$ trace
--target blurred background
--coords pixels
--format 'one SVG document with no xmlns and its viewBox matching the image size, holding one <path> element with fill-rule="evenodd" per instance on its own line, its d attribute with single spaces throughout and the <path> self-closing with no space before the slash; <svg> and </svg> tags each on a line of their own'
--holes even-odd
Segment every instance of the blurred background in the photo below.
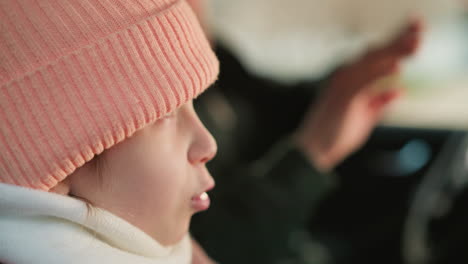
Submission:
<svg viewBox="0 0 468 264">
<path fill-rule="evenodd" d="M 244 163 L 254 160 L 263 154 L 268 147 L 295 127 L 309 100 L 300 95 L 305 93 L 312 98 L 325 79 L 338 67 L 360 56 L 369 48 L 386 42 L 402 28 L 409 17 L 416 15 L 423 18 L 426 25 L 422 45 L 416 56 L 405 62 L 404 72 L 399 80 L 406 89 L 405 96 L 390 108 L 383 121 L 363 148 L 338 166 L 332 188 L 317 200 L 314 204 L 304 230 L 289 229 L 288 246 L 300 249 L 301 260 L 292 256 L 271 261 L 254 252 L 221 247 L 233 244 L 228 234 L 220 235 L 233 224 L 240 227 L 234 231 L 241 237 L 236 243 L 248 243 L 250 238 L 249 229 L 242 226 L 242 218 L 223 217 L 223 212 L 216 209 L 217 196 L 221 198 L 221 194 L 213 193 L 213 211 L 195 217 L 192 233 L 213 257 L 222 263 L 429 263 L 468 263 L 468 133 L 468 2 L 460 0 L 235 0 L 211 0 L 203 2 L 204 24 L 221 61 L 221 73 L 216 92 L 208 92 L 200 98 L 217 111 L 213 116 L 202 103 L 198 106 L 201 116 L 218 141 L 219 155 L 209 166 L 216 179 L 219 193 L 229 191 L 242 195 L 242 190 L 235 189 L 223 176 L 229 168 L 228 161 L 236 158 L 233 153 L 241 153 Z M 292 105 L 282 120 L 268 120 L 268 113 L 263 113 L 264 121 L 243 117 L 251 112 L 244 109 L 255 108 L 249 103 L 268 100 L 274 105 L 278 97 Z M 253 140 L 246 128 L 257 127 L 262 136 Z M 236 201 L 231 199 L 229 206 L 240 214 L 246 213 L 236 208 Z M 270 241 L 257 240 L 268 250 Z M 236 258 L 236 254 L 248 254 L 252 257 Z M 221 223 L 207 225 L 218 218 Z M 214 229 L 218 236 L 209 235 Z M 232 137 L 241 138 L 233 142 Z"/>
</svg>

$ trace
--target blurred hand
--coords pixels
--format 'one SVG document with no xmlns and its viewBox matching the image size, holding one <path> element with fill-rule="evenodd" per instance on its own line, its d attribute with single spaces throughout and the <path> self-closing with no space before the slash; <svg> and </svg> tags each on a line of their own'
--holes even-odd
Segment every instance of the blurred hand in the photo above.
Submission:
<svg viewBox="0 0 468 264">
<path fill-rule="evenodd" d="M 386 107 L 402 94 L 402 89 L 390 81 L 399 74 L 401 60 L 415 53 L 421 40 L 422 21 L 414 18 L 397 37 L 384 46 L 368 52 L 358 60 L 337 70 L 332 76 L 328 86 L 307 113 L 295 135 L 296 142 L 318 169 L 329 170 L 361 146 L 367 139 L 369 135 L 380 119 Z M 377 89 L 382 83 L 387 80 L 385 89 Z"/>
<path fill-rule="evenodd" d="M 192 242 L 192 264 L 216 264 L 216 262 L 211 259 L 206 253 L 200 245 L 192 238 L 191 240 Z"/>
</svg>

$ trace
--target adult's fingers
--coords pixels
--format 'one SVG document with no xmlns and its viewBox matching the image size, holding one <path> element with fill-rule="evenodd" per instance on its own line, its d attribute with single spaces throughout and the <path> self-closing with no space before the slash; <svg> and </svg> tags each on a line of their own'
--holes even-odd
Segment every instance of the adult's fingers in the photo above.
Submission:
<svg viewBox="0 0 468 264">
<path fill-rule="evenodd" d="M 388 106 L 397 99 L 402 96 L 403 92 L 403 89 L 399 88 L 393 88 L 393 89 L 386 91 L 374 96 L 371 100 L 370 99 L 369 106 L 370 110 L 374 112 L 377 117 L 379 118 L 381 114 L 387 107 Z"/>
</svg>

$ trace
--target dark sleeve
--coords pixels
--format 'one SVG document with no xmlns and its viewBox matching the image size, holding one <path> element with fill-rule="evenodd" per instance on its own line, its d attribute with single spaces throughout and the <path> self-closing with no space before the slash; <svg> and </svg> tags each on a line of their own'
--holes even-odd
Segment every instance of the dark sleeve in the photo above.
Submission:
<svg viewBox="0 0 468 264">
<path fill-rule="evenodd" d="M 321 86 L 322 81 L 297 84 L 293 86 L 275 83 L 249 74 L 229 51 L 218 48 L 217 54 L 221 61 L 221 73 L 215 89 L 210 89 L 201 96 L 201 100 L 195 102 L 199 107 L 198 111 L 203 121 L 218 141 L 219 153 L 214 161 L 208 164 L 216 182 L 216 188 L 210 192 L 212 203 L 210 209 L 194 216 L 191 228 L 192 234 L 212 257 L 223 264 L 236 263 L 279 263 L 283 260 L 298 260 L 302 258 L 300 248 L 313 240 L 305 234 L 306 222 L 314 213 L 317 206 L 321 200 L 333 187 L 334 175 L 319 172 L 289 140 L 288 136 L 296 127 L 317 92 L 316 88 Z M 221 126 L 217 126 L 209 116 L 213 114 L 213 107 L 205 107 L 210 94 L 219 93 L 227 100 L 238 117 L 236 125 L 231 131 Z M 283 261 L 290 263 L 303 263 L 297 261 L 293 262 Z"/>
<path fill-rule="evenodd" d="M 300 151 L 286 140 L 278 142 L 262 159 L 251 164 L 241 165 L 229 175 L 222 175 L 229 178 L 222 183 L 213 199 L 213 207 L 206 212 L 202 213 L 195 223 L 194 235 L 204 247 L 208 253 L 221 263 L 278 263 L 283 259 L 295 260 L 290 263 L 303 263 L 303 248 L 314 244 L 312 238 L 308 237 L 306 230 L 306 224 L 321 199 L 333 186 L 333 174 L 324 174 L 315 169 Z M 197 225 L 205 226 L 204 230 L 196 229 Z"/>
<path fill-rule="evenodd" d="M 317 204 L 321 199 L 333 186 L 334 177 L 333 173 L 327 173 L 318 171 L 302 153 L 287 138 L 280 141 L 276 144 L 260 159 L 245 168 L 240 168 L 239 171 L 242 176 L 237 178 L 236 185 L 239 185 L 239 189 L 243 191 L 239 199 L 249 210 L 256 211 L 256 216 L 260 219 L 270 219 L 276 216 L 281 223 L 278 224 L 294 225 L 298 227 L 304 224 L 313 212 Z"/>
</svg>

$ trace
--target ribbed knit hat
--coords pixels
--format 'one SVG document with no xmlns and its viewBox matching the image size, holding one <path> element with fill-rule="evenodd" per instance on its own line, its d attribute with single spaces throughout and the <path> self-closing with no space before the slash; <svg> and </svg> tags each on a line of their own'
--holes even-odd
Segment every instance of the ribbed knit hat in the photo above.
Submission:
<svg viewBox="0 0 468 264">
<path fill-rule="evenodd" d="M 207 41 L 191 9 L 184 1 L 178 0 L 0 0 L 0 182 L 44 190 L 48 190 L 94 156 L 130 136 L 137 131 L 197 96 L 217 78 L 218 62 Z"/>
</svg>

